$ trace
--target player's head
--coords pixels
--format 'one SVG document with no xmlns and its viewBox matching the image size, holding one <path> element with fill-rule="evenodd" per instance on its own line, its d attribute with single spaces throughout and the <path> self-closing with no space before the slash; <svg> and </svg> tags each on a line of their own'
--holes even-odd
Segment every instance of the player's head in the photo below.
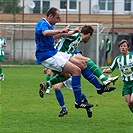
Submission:
<svg viewBox="0 0 133 133">
<path fill-rule="evenodd" d="M 120 41 L 119 45 L 119 49 L 122 55 L 123 53 L 124 56 L 128 54 L 129 46 L 129 44 L 127 40 L 124 39 Z"/>
<path fill-rule="evenodd" d="M 60 12 L 57 8 L 53 7 L 51 7 L 46 13 L 46 18 L 49 23 L 53 25 L 60 21 Z"/>
<path fill-rule="evenodd" d="M 91 39 L 89 38 L 93 35 L 94 29 L 91 27 L 93 26 L 88 25 L 84 25 L 81 30 L 82 40 L 85 44 L 86 43 Z"/>
</svg>

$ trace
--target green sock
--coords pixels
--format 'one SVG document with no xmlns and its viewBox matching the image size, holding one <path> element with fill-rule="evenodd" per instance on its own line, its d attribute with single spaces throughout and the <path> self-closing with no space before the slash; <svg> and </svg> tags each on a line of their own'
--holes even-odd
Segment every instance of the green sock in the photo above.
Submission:
<svg viewBox="0 0 133 133">
<path fill-rule="evenodd" d="M 57 74 L 53 77 L 47 82 L 46 83 L 47 89 L 50 85 L 51 86 L 60 82 L 62 82 L 66 80 L 66 78 Z M 50 83 L 49 84 L 49 82 L 50 82 Z"/>
<path fill-rule="evenodd" d="M 92 60 L 88 60 L 86 63 L 88 68 L 90 69 L 93 74 L 99 78 L 102 82 L 107 80 L 107 78 L 102 72 L 99 68 Z"/>
<path fill-rule="evenodd" d="M 51 77 L 50 75 L 46 75 L 46 81 L 48 81 L 52 78 Z"/>
<path fill-rule="evenodd" d="M 129 108 L 132 113 L 133 113 L 133 108 Z"/>
<path fill-rule="evenodd" d="M 0 74 L 2 74 L 2 67 L 0 65 Z"/>
<path fill-rule="evenodd" d="M 46 75 L 46 85 L 48 80 L 49 81 L 51 78 L 51 76 L 50 75 Z M 50 85 L 47 89 L 51 90 L 50 89 L 50 87 L 51 87 Z"/>
</svg>

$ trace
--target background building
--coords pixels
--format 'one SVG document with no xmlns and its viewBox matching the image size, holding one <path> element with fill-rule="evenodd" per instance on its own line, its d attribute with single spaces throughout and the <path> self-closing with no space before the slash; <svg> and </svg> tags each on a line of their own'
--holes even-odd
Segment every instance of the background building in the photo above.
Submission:
<svg viewBox="0 0 133 133">
<path fill-rule="evenodd" d="M 21 0 L 20 5 L 23 6 L 23 1 L 24 3 L 24 13 L 46 13 L 47 9 L 53 6 L 56 6 L 61 12 L 65 14 L 67 9 L 67 13 L 70 14 L 78 14 L 80 10 L 81 15 L 82 14 L 112 14 L 112 8 L 113 10 L 112 2 L 114 1 L 114 6 L 115 14 L 129 14 L 133 13 L 133 0 L 25 0 Z"/>
<path fill-rule="evenodd" d="M 61 28 L 69 23 L 73 25 L 89 24 L 93 25 L 96 30 L 94 36 L 89 43 L 89 45 L 81 45 L 80 48 L 83 52 L 85 56 L 88 56 L 94 60 L 98 65 L 103 66 L 110 64 L 113 58 L 119 54 L 119 51 L 117 47 L 118 42 L 122 39 L 127 39 L 130 44 L 130 51 L 132 51 L 133 43 L 133 0 L 20 0 L 20 6 L 22 7 L 22 11 L 19 13 L 13 12 L 15 13 L 2 13 L 1 11 L 0 18 L 0 28 L 2 31 L 3 36 L 7 39 L 8 44 L 5 50 L 6 54 L 5 58 L 7 63 L 15 62 L 19 62 L 23 63 L 28 62 L 35 62 L 35 58 L 34 54 L 35 50 L 34 33 L 35 23 L 43 17 L 45 17 L 46 10 L 53 6 L 58 8 L 61 12 L 61 23 L 56 27 Z M 98 45 L 105 36 L 108 36 L 110 40 L 112 45 L 110 54 L 108 62 L 105 62 L 104 58 L 105 54 L 104 53 L 102 61 L 98 62 L 99 58 L 99 49 Z M 14 4 L 12 8 L 16 7 Z"/>
</svg>

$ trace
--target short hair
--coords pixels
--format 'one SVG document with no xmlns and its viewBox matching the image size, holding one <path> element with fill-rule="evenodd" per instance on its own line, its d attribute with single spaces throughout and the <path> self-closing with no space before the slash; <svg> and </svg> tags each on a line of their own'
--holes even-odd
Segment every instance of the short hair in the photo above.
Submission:
<svg viewBox="0 0 133 133">
<path fill-rule="evenodd" d="M 91 34 L 89 35 L 92 35 L 94 31 L 95 30 L 91 27 L 93 26 L 88 25 L 84 25 L 81 30 L 81 34 L 82 33 L 85 35 L 89 33 Z"/>
<path fill-rule="evenodd" d="M 55 8 L 56 7 L 52 7 L 49 9 L 48 10 L 46 13 L 47 18 L 51 13 L 53 16 L 53 18 L 56 14 L 56 11 L 59 11 L 60 13 L 59 9 Z"/>
<path fill-rule="evenodd" d="M 120 47 L 121 44 L 126 43 L 129 49 L 129 44 L 127 40 L 125 39 L 124 39 L 120 41 L 118 45 Z"/>
</svg>

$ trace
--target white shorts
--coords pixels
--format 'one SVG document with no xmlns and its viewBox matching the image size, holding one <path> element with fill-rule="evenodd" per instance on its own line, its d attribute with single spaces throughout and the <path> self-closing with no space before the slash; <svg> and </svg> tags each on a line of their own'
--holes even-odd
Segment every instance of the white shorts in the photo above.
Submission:
<svg viewBox="0 0 133 133">
<path fill-rule="evenodd" d="M 42 64 L 43 66 L 51 70 L 58 71 L 58 72 L 62 72 L 63 69 L 66 63 L 70 58 L 72 55 L 70 54 L 65 53 L 61 52 L 56 52 L 58 53 L 53 56 L 54 57 L 48 58 L 48 59 L 43 61 Z"/>
<path fill-rule="evenodd" d="M 71 90 L 73 90 L 72 87 L 72 77 L 69 78 L 69 79 L 63 82 L 63 85 L 65 85 L 61 88 L 67 88 Z"/>
</svg>

